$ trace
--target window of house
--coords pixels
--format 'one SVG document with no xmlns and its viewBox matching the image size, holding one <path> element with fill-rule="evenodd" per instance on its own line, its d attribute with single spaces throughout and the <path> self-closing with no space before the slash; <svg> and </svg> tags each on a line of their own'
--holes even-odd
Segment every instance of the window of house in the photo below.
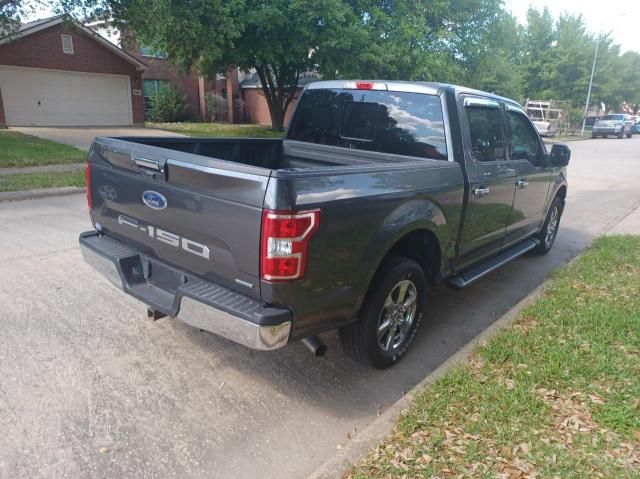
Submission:
<svg viewBox="0 0 640 479">
<path fill-rule="evenodd" d="M 139 50 L 141 55 L 154 58 L 167 58 L 167 55 L 168 56 L 166 52 L 160 49 L 143 45 L 142 47 L 141 45 Z"/>
<path fill-rule="evenodd" d="M 143 86 L 144 104 L 145 112 L 149 112 L 151 109 L 151 98 L 156 95 L 160 92 L 170 87 L 170 82 L 166 80 L 148 79 L 143 80 Z"/>
<path fill-rule="evenodd" d="M 71 35 L 63 34 L 62 33 L 61 38 L 63 53 L 66 54 L 73 55 L 74 53 L 73 37 Z"/>
<path fill-rule="evenodd" d="M 505 149 L 500 116 L 500 110 L 497 108 L 478 106 L 467 106 L 466 109 L 473 157 L 478 161 L 483 162 L 505 160 Z"/>
</svg>

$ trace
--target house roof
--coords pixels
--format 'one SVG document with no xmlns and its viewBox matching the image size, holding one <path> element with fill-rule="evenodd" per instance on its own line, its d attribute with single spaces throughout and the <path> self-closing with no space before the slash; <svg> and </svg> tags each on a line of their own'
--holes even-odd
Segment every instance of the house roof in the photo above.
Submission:
<svg viewBox="0 0 640 479">
<path fill-rule="evenodd" d="M 262 87 L 260 79 L 256 73 L 252 73 L 252 74 L 246 77 L 240 84 L 240 88 L 260 88 Z M 315 72 L 305 72 L 300 75 L 298 83 L 299 88 L 306 86 L 308 83 L 320 80 L 321 76 Z"/>
<path fill-rule="evenodd" d="M 130 63 L 136 66 L 137 69 L 141 71 L 146 69 L 147 65 L 117 46 L 69 15 L 65 14 L 35 21 L 21 25 L 17 31 L 11 34 L 0 37 L 0 45 L 8 43 L 65 22 L 69 22 L 81 30 L 88 36 L 106 48 Z"/>
</svg>

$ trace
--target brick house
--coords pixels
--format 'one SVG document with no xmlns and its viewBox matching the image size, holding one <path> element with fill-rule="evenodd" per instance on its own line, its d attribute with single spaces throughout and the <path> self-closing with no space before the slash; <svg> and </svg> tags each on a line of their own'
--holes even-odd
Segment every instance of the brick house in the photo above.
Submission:
<svg viewBox="0 0 640 479">
<path fill-rule="evenodd" d="M 120 32 L 120 39 L 121 47 L 129 54 L 144 63 L 147 67 L 142 74 L 144 103 L 146 113 L 150 112 L 150 98 L 164 88 L 171 87 L 176 89 L 185 95 L 187 106 L 187 118 L 191 120 L 202 120 L 205 116 L 205 92 L 214 88 L 213 83 L 193 74 L 186 74 L 181 72 L 168 61 L 165 54 L 140 44 L 133 32 L 124 30 Z"/>
<path fill-rule="evenodd" d="M 142 74 L 146 67 L 145 63 L 116 46 L 89 28 L 68 16 L 59 16 L 23 25 L 16 33 L 0 38 L 0 126 L 107 126 L 140 125 L 144 124 L 144 114 Z"/>
<path fill-rule="evenodd" d="M 267 125 L 271 125 L 271 119 L 267 103 L 263 93 L 260 80 L 256 73 L 250 75 L 242 76 L 239 86 L 241 90 L 241 97 L 244 102 L 244 110 L 245 122 Z M 296 101 L 305 86 L 309 83 L 321 79 L 318 74 L 311 72 L 307 72 L 300 76 L 297 88 L 293 100 L 290 104 L 285 116 L 285 126 L 289 123 L 294 107 Z"/>
</svg>

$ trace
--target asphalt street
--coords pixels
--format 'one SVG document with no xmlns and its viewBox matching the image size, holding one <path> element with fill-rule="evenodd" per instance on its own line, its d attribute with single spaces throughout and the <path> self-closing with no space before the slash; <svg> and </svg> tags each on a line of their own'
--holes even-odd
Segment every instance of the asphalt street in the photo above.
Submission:
<svg viewBox="0 0 640 479">
<path fill-rule="evenodd" d="M 117 290 L 83 262 L 77 243 L 78 233 L 90 228 L 84 195 L 0 203 L 0 451 L 0 478 L 118 478 L 125 477 L 148 478 L 302 478 L 314 470 L 393 402 L 538 285 L 554 270 L 579 253 L 591 239 L 605 232 L 640 205 L 640 136 L 629 140 L 605 139 L 572 142 L 568 201 L 556 245 L 546 257 L 525 256 L 460 292 L 441 287 L 432 291 L 426 321 L 412 350 L 398 366 L 382 372 L 363 369 L 344 357 L 335 332 L 323 335 L 330 348 L 325 358 L 315 359 L 300 343 L 272 353 L 255 352 L 166 318 L 154 323 L 145 318 L 145 306 Z"/>
</svg>

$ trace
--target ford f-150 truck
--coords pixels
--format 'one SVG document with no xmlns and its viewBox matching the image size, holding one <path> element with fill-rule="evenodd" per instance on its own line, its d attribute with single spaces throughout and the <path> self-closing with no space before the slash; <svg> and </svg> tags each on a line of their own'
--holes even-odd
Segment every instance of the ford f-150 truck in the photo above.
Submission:
<svg viewBox="0 0 640 479">
<path fill-rule="evenodd" d="M 87 196 L 94 229 L 79 235 L 84 258 L 118 287 L 147 305 L 150 318 L 169 316 L 254 349 L 273 350 L 300 339 L 319 356 L 327 349 L 317 335 L 337 327 L 346 352 L 353 358 L 376 368 L 388 367 L 403 357 L 413 342 L 429 302 L 428 288 L 442 280 L 460 289 L 528 251 L 547 253 L 554 244 L 567 193 L 566 170 L 571 153 L 565 145 L 554 145 L 549 153 L 521 106 L 509 99 L 461 87 L 431 83 L 383 81 L 320 81 L 307 86 L 298 101 L 284 139 L 95 138 L 87 162 Z"/>
</svg>

